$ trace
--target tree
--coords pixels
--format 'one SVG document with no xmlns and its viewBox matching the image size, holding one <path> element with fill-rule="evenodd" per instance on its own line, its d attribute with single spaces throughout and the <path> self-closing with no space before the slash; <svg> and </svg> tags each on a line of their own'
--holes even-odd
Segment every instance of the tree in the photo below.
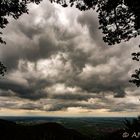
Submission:
<svg viewBox="0 0 140 140">
<path fill-rule="evenodd" d="M 0 75 L 4 76 L 4 72 L 5 73 L 7 69 L 0 61 Z"/>
<path fill-rule="evenodd" d="M 138 87 L 140 87 L 140 68 L 138 69 L 136 69 L 134 74 L 132 74 L 131 79 L 132 80 L 128 81 L 134 84 Z M 136 61 L 140 61 L 140 52 L 136 52 L 132 53 L 132 60 Z M 139 47 L 140 49 L 140 44 Z"/>
<path fill-rule="evenodd" d="M 66 1 L 68 0 L 50 0 L 51 2 L 55 2 L 60 4 L 64 7 L 67 7 L 68 5 L 72 6 L 76 6 L 79 10 L 84 11 L 90 9 L 96 9 L 97 13 L 98 11 L 99 25 L 100 23 L 99 29 L 102 29 L 103 34 L 104 34 L 103 38 L 104 42 L 108 43 L 108 45 L 113 45 L 117 43 L 120 43 L 122 40 L 127 41 L 134 37 L 138 36 L 140 33 L 140 1 L 138 0 L 94 0 L 69 0 L 69 2 Z"/>
<path fill-rule="evenodd" d="M 98 13 L 99 22 L 100 26 L 99 29 L 102 29 L 102 31 L 104 35 L 103 40 L 110 45 L 113 45 L 117 43 L 120 43 L 122 40 L 127 41 L 134 37 L 135 37 L 140 34 L 140 1 L 138 0 L 68 0 L 49 0 L 50 2 L 54 2 L 59 4 L 63 6 L 64 7 L 70 6 L 74 6 L 80 10 L 83 11 L 91 9 L 95 9 Z M 38 4 L 43 0 L 1 0 L 0 5 L 0 28 L 5 28 L 8 23 L 7 16 L 11 16 L 15 19 L 17 19 L 24 13 L 28 13 L 28 10 L 27 5 L 32 2 Z M 0 37 L 0 42 L 2 43 L 6 43 L 6 42 L 2 40 L 2 37 Z M 0 34 L 2 34 L 1 31 Z"/>
<path fill-rule="evenodd" d="M 133 121 L 127 120 L 124 121 L 125 129 L 126 132 L 130 134 L 128 135 L 131 135 L 131 138 L 139 138 L 139 136 L 138 132 L 140 132 L 140 116 L 138 116 L 138 117 L 132 120 Z M 136 133 L 136 134 L 135 135 L 135 133 Z"/>
</svg>

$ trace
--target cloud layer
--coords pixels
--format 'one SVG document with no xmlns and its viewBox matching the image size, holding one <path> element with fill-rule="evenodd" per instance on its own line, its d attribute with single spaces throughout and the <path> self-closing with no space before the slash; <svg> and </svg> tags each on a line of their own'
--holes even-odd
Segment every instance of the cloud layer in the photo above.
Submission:
<svg viewBox="0 0 140 140">
<path fill-rule="evenodd" d="M 1 46 L 0 59 L 8 66 L 8 72 L 5 77 L 0 79 L 0 108 L 11 109 L 18 109 L 48 111 L 68 111 L 72 108 L 83 110 L 90 111 L 106 109 L 109 112 L 120 112 L 127 111 L 125 112 L 137 111 L 140 109 L 138 99 L 140 97 L 139 90 L 133 87 L 129 83 L 129 78 L 136 65 L 132 62 L 130 54 L 138 46 L 138 39 L 132 40 L 131 42 L 123 43 L 120 45 L 109 47 L 102 41 L 102 34 L 98 27 L 98 23 L 97 14 L 92 11 L 81 12 L 74 8 L 62 8 L 61 6 L 44 1 L 39 5 L 29 5 L 30 11 L 30 15 L 24 15 L 17 21 L 12 20 L 4 32 L 4 37 L 6 38 L 7 44 L 5 47 Z"/>
</svg>

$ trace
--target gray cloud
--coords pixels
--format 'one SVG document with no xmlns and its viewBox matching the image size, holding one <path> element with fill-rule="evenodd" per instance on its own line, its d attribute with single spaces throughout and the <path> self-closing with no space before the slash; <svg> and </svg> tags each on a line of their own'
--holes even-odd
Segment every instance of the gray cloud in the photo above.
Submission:
<svg viewBox="0 0 140 140">
<path fill-rule="evenodd" d="M 45 2 L 36 7 L 31 6 L 29 15 L 23 15 L 19 21 L 12 21 L 5 31 L 5 36 L 7 39 L 7 45 L 1 49 L 0 58 L 8 67 L 8 72 L 6 77 L 0 80 L 0 96 L 8 98 L 9 97 L 13 98 L 17 97 L 17 103 L 19 98 L 22 100 L 29 99 L 26 103 L 19 105 L 18 103 L 11 105 L 13 109 L 17 107 L 22 109 L 33 110 L 35 109 L 52 111 L 61 110 L 66 110 L 70 107 L 80 107 L 88 109 L 108 109 L 115 112 L 119 111 L 128 110 L 129 107 L 131 111 L 135 108 L 135 104 L 126 102 L 120 105 L 118 110 L 116 106 L 116 102 L 113 99 L 113 97 L 119 98 L 125 97 L 132 90 L 132 86 L 128 82 L 130 73 L 133 67 L 130 55 L 131 54 L 132 46 L 138 42 L 133 40 L 129 43 L 123 43 L 120 45 L 109 47 L 102 41 L 101 31 L 98 30 L 98 26 L 97 15 L 92 11 L 88 11 L 83 13 L 74 9 L 63 9 Z M 51 100 L 45 104 L 39 101 L 45 99 Z M 9 108 L 11 103 L 2 105 L 2 107 Z M 139 92 L 134 90 L 135 96 Z M 48 8 L 46 11 L 46 4 L 48 4 Z M 89 101 L 93 98 L 93 102 Z M 108 97 L 112 96 L 112 99 Z"/>
</svg>

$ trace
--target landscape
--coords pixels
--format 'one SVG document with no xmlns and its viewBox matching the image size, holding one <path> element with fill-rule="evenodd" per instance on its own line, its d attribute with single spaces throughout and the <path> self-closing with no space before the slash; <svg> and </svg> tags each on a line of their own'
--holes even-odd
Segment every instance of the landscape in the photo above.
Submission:
<svg viewBox="0 0 140 140">
<path fill-rule="evenodd" d="M 140 0 L 1 0 L 0 3 L 0 140 L 123 140 L 140 139 Z"/>
<path fill-rule="evenodd" d="M 34 140 L 99 140 L 124 139 L 129 139 L 133 138 L 130 136 L 126 137 L 122 137 L 124 132 L 128 132 L 132 135 L 127 129 L 125 131 L 125 122 L 126 120 L 130 122 L 137 118 L 116 118 L 96 117 L 79 117 L 81 118 L 73 117 L 43 117 L 1 117 L 0 124 L 0 134 L 1 132 L 0 139 L 3 140 L 19 140 L 17 139 L 25 140 L 25 139 L 29 140 L 33 139 Z M 133 132 L 138 131 L 138 127 L 136 131 L 133 127 Z"/>
</svg>

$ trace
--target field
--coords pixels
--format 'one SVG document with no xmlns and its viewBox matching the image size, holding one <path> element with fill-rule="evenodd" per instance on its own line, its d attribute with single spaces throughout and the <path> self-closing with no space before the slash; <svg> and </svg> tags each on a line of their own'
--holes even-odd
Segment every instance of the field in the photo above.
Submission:
<svg viewBox="0 0 140 140">
<path fill-rule="evenodd" d="M 13 121 L 17 123 L 18 124 L 29 125 L 40 124 L 48 122 L 55 122 L 60 124 L 67 128 L 70 128 L 75 130 L 83 134 L 91 137 L 92 138 L 100 139 L 104 138 L 107 134 L 114 132 L 123 128 L 124 127 L 124 123 L 123 123 L 125 119 L 130 120 L 130 121 L 134 118 L 127 118 L 109 117 L 1 117 L 1 119 L 3 119 Z"/>
</svg>

